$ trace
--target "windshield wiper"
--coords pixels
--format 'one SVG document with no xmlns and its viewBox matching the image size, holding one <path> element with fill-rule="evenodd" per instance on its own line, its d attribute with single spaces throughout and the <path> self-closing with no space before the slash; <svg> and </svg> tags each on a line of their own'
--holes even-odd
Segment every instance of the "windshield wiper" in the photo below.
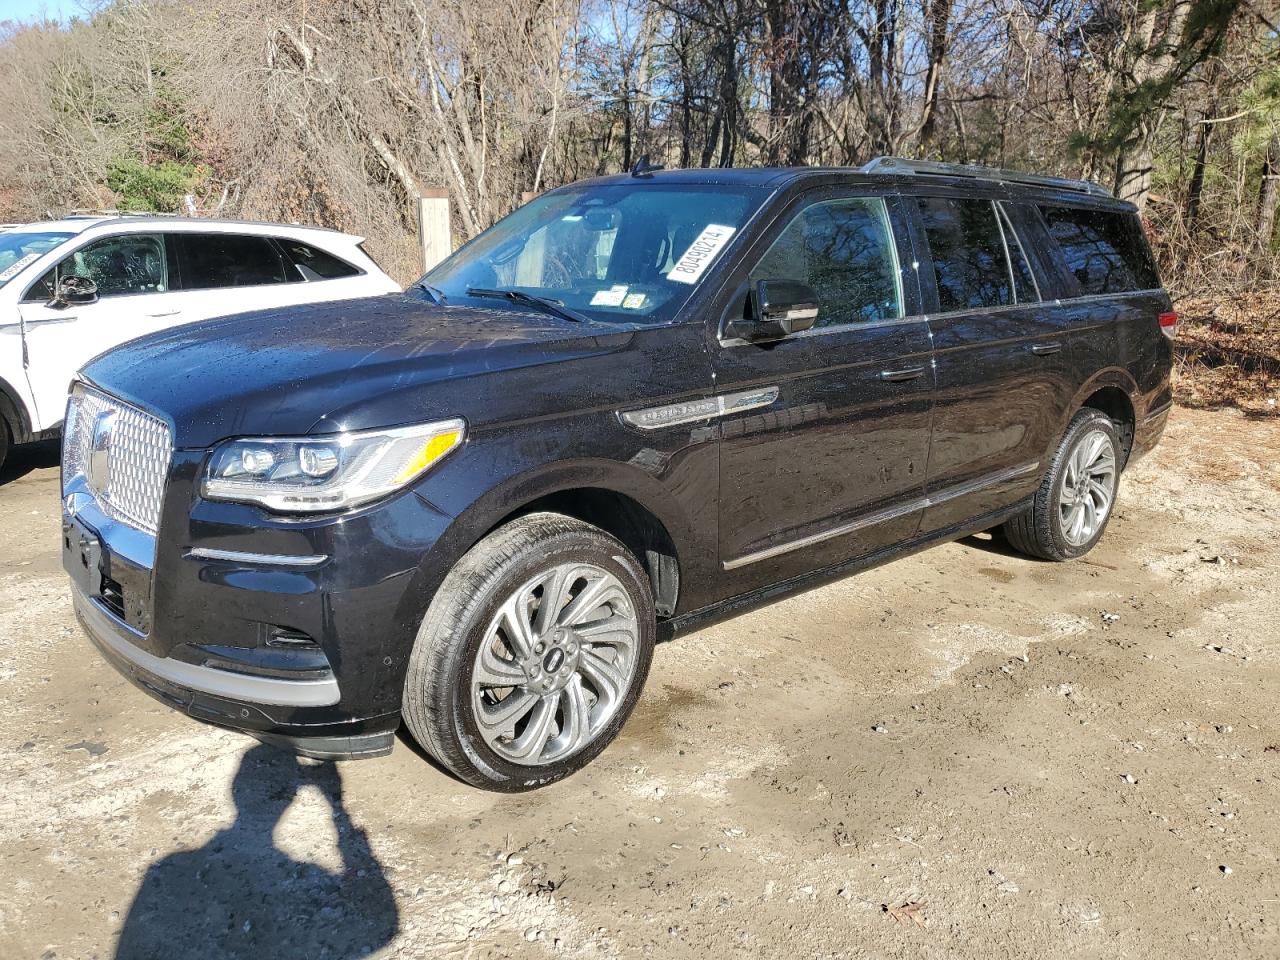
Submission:
<svg viewBox="0 0 1280 960">
<path fill-rule="evenodd" d="M 549 314 L 574 322 L 586 322 L 585 317 L 555 300 L 530 294 L 523 291 L 510 289 L 468 288 L 466 292 L 469 296 L 485 298 L 498 298 L 536 307 Z"/>
<path fill-rule="evenodd" d="M 428 294 L 437 305 L 445 305 L 447 302 L 447 297 L 442 290 L 429 284 L 424 281 L 420 281 L 411 285 L 411 288 L 417 288 L 422 290 Z"/>
</svg>

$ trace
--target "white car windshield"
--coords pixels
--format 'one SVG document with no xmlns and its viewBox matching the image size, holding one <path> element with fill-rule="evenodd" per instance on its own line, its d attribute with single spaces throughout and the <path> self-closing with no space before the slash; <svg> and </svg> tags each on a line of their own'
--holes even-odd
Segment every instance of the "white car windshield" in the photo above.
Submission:
<svg viewBox="0 0 1280 960">
<path fill-rule="evenodd" d="M 619 322 L 661 323 L 670 319 L 768 194 L 758 188 L 642 181 L 566 188 L 538 198 L 478 236 L 425 276 L 419 284 L 451 304 L 466 300 L 503 298 L 528 304 L 535 297 L 592 319 Z"/>
<path fill-rule="evenodd" d="M 64 232 L 43 232 L 5 231 L 0 233 L 0 286 L 4 286 L 27 266 L 45 253 L 71 238 L 75 234 Z"/>
</svg>

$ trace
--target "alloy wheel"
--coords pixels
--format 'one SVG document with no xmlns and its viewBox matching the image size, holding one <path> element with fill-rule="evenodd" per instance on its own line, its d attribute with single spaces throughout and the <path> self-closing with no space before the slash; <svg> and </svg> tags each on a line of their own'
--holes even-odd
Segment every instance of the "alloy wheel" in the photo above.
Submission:
<svg viewBox="0 0 1280 960">
<path fill-rule="evenodd" d="M 1110 437 L 1104 431 L 1095 429 L 1081 437 L 1067 460 L 1059 500 L 1060 520 L 1063 537 L 1074 547 L 1084 546 L 1096 535 L 1107 519 L 1114 500 L 1117 474 L 1115 449 Z"/>
<path fill-rule="evenodd" d="M 614 575 L 591 563 L 560 563 L 524 583 L 507 598 L 489 624 L 472 666 L 471 694 L 473 715 L 483 740 L 498 755 L 515 764 L 534 766 L 560 761 L 588 745 L 614 716 L 633 681 L 640 639 L 639 624 L 626 590 Z"/>
</svg>

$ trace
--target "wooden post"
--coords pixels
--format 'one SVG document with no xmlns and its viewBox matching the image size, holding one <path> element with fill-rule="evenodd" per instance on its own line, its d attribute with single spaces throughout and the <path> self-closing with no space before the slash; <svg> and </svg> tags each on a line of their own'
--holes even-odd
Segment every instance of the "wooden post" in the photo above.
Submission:
<svg viewBox="0 0 1280 960">
<path fill-rule="evenodd" d="M 418 200 L 419 228 L 419 237 L 424 273 L 428 271 L 449 256 L 452 252 L 451 226 L 448 193 L 445 189 L 429 189 L 424 191 Z"/>
</svg>

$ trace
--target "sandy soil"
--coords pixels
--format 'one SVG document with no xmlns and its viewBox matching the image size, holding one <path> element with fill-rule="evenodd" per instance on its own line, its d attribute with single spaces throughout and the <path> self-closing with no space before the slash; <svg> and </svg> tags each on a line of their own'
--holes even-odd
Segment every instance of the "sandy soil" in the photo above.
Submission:
<svg viewBox="0 0 1280 960">
<path fill-rule="evenodd" d="M 0 488 L 0 698 L 7 716 L 0 742 L 0 957 L 723 957 L 1274 957 L 1280 955 L 1280 627 L 1275 574 L 1280 565 L 1280 428 L 1231 414 L 1178 410 L 1162 448 L 1124 477 L 1120 510 L 1101 546 L 1085 561 L 1056 566 L 1015 557 L 985 537 L 944 546 L 660 647 L 647 692 L 620 740 L 587 770 L 557 787 L 512 798 L 460 787 L 401 744 L 390 758 L 339 766 L 308 764 L 183 718 L 135 691 L 100 662 L 75 627 L 57 560 L 57 472 L 51 450 L 25 451 Z"/>
</svg>

